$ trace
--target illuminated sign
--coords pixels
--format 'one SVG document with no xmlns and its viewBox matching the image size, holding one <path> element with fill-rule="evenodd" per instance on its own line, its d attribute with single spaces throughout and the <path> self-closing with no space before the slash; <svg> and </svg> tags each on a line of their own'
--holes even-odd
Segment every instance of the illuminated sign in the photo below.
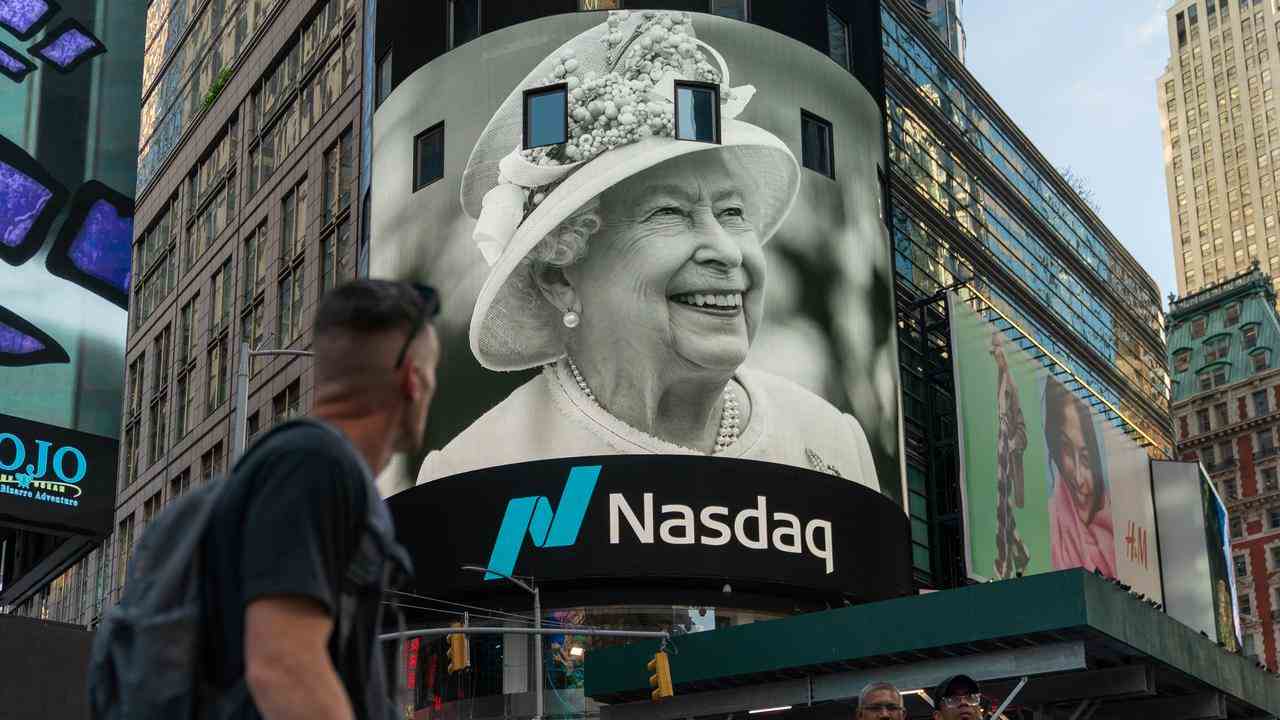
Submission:
<svg viewBox="0 0 1280 720">
<path fill-rule="evenodd" d="M 829 601 L 863 601 L 885 599 L 913 593 L 908 522 L 900 507 L 879 492 L 825 473 L 766 462 L 652 454 L 559 459 L 480 469 L 423 484 L 388 498 L 399 540 L 412 555 L 417 577 L 427 580 L 435 597 L 494 592 L 501 576 L 532 577 L 551 592 L 589 593 L 583 601 L 627 601 L 637 590 L 680 587 L 682 593 L 721 593 L 724 586 L 761 596 L 809 597 Z M 486 557 L 489 572 L 482 574 L 460 570 Z"/>
<path fill-rule="evenodd" d="M 104 535 L 109 532 L 112 520 L 118 443 L 112 439 L 0 414 L 0 522 L 61 529 L 79 534 Z"/>
</svg>

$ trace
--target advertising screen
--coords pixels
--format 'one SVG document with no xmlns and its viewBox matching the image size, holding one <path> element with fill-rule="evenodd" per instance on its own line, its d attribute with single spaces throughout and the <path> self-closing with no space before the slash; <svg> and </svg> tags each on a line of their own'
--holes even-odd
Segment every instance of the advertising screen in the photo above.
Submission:
<svg viewBox="0 0 1280 720">
<path fill-rule="evenodd" d="M 563 603 L 567 593 L 581 593 L 568 603 L 635 599 L 636 589 L 680 584 L 686 596 L 701 586 L 706 596 L 723 603 L 725 582 L 734 594 L 731 601 L 743 604 L 742 593 L 837 598 L 854 602 L 887 599 L 912 593 L 908 521 L 890 498 L 827 473 L 791 468 L 774 463 L 732 460 L 709 463 L 696 457 L 616 455 L 550 460 L 484 469 L 443 478 L 402 492 L 388 499 L 399 539 L 413 556 L 421 593 L 477 596 L 510 588 L 498 580 L 507 576 L 533 576 Z M 609 587 L 626 589 L 611 597 Z"/>
<path fill-rule="evenodd" d="M 443 358 L 428 428 L 428 454 L 401 464 L 398 477 L 382 478 L 384 492 L 494 467 L 558 458 L 617 455 L 681 455 L 701 460 L 679 467 L 687 486 L 711 481 L 717 470 L 700 468 L 722 459 L 760 461 L 799 471 L 771 475 L 780 482 L 825 476 L 901 498 L 900 425 L 891 266 L 880 202 L 881 116 L 875 100 L 846 69 L 807 46 L 759 27 L 708 15 L 660 11 L 556 15 L 484 36 L 437 59 L 405 79 L 379 108 L 374 119 L 371 275 L 431 283 L 441 292 Z"/>
<path fill-rule="evenodd" d="M 1160 550 L 1164 571 L 1164 604 L 1167 613 L 1192 628 L 1203 631 L 1233 651 L 1239 647 L 1239 636 L 1236 589 L 1232 569 L 1228 523 L 1226 510 L 1211 481 L 1198 462 L 1151 461 L 1155 504 L 1159 526 Z"/>
<path fill-rule="evenodd" d="M 968 571 L 973 579 L 1000 579 L 1075 567 L 1095 570 L 1132 586 L 1134 590 L 1158 601 L 1162 593 L 1148 453 L 1096 413 L 1040 363 L 1018 347 L 997 325 L 983 319 L 953 293 L 949 299 L 962 460 L 961 465 Z"/>
<path fill-rule="evenodd" d="M 0 414 L 0 522 L 10 522 L 81 534 L 104 535 L 110 532 L 114 510 L 116 440 Z"/>
<path fill-rule="evenodd" d="M 125 373 L 124 364 L 128 301 L 131 285 L 132 199 L 96 179 L 83 180 L 87 161 L 44 163 L 0 133 L 0 473 L 23 473 L 26 467 L 7 468 L 15 449 L 2 440 L 13 426 L 39 428 L 19 437 L 32 454 L 38 441 L 58 439 L 62 447 L 93 448 L 92 471 L 95 487 L 105 482 L 108 505 L 112 502 Z M 0 519 L 16 519 L 38 526 L 44 518 L 65 529 L 70 525 L 105 533 L 111 523 L 68 521 L 61 509 L 52 516 L 39 504 L 14 504 L 12 496 L 0 496 Z M 41 147 L 74 148 L 85 144 L 68 130 L 67 137 L 45 138 Z M 77 116 L 92 116 L 83 103 L 65 110 Z M 132 191 L 132 168 L 130 164 L 127 185 L 115 185 Z M 22 118 L 22 109 L 6 111 Z"/>
</svg>

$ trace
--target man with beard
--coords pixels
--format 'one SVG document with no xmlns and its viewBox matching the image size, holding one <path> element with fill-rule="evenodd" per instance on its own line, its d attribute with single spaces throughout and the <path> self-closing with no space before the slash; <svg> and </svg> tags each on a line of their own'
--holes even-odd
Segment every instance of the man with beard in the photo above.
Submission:
<svg viewBox="0 0 1280 720">
<path fill-rule="evenodd" d="M 226 718 L 364 718 L 387 718 L 387 684 L 378 642 L 383 592 L 397 568 L 408 573 L 408 558 L 394 539 L 393 524 L 372 480 L 396 452 L 416 452 L 423 436 L 427 412 L 434 390 L 439 346 L 431 320 L 439 309 L 434 290 L 401 282 L 364 280 L 336 288 L 319 301 L 313 334 L 315 403 L 310 417 L 279 425 L 254 445 L 236 465 L 216 505 L 203 557 L 208 573 L 206 604 L 210 622 L 205 644 L 212 676 L 207 679 L 220 706 L 235 708 Z"/>
</svg>

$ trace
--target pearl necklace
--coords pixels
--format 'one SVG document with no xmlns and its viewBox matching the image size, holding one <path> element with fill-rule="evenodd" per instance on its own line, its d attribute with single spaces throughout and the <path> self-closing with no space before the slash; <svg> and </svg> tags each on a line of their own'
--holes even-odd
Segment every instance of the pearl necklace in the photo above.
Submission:
<svg viewBox="0 0 1280 720">
<path fill-rule="evenodd" d="M 739 405 L 733 385 L 726 385 L 723 395 L 722 411 L 717 438 L 713 454 L 722 452 L 734 444 L 740 436 L 740 414 Z M 587 384 L 579 369 L 573 359 L 566 355 L 567 364 L 575 382 L 587 399 L 599 407 L 603 407 Z"/>
</svg>

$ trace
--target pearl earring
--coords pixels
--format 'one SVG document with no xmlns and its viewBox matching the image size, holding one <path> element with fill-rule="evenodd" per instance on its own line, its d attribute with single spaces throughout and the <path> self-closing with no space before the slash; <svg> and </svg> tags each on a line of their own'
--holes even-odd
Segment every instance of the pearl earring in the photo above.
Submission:
<svg viewBox="0 0 1280 720">
<path fill-rule="evenodd" d="M 565 312 L 562 318 L 563 323 L 566 328 L 574 329 L 580 324 L 581 317 L 577 312 L 571 310 Z"/>
</svg>

